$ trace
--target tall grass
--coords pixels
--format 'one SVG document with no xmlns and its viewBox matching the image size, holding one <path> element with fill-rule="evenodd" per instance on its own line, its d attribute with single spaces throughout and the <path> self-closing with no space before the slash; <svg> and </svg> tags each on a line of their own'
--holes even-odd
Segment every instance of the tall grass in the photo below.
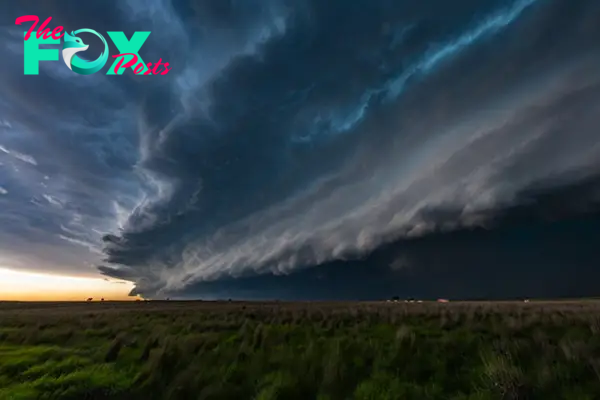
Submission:
<svg viewBox="0 0 600 400">
<path fill-rule="evenodd" d="M 291 400 L 480 399 L 600 399 L 600 303 L 588 302 L 526 303 L 253 303 L 171 302 L 76 304 L 0 304 L 0 399 L 222 399 Z"/>
</svg>

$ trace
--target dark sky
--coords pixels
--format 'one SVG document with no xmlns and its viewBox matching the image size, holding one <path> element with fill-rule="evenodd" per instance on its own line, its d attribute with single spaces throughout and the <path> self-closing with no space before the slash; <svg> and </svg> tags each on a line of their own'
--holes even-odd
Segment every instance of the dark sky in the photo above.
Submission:
<svg viewBox="0 0 600 400">
<path fill-rule="evenodd" d="M 600 216 L 600 3 L 596 0 L 110 0 L 42 0 L 27 2 L 4 2 L 0 7 L 0 205 L 0 266 L 75 275 L 99 275 L 135 281 L 135 292 L 148 297 L 316 298 L 451 297 L 577 296 L 599 294 Z M 61 61 L 40 63 L 40 76 L 23 76 L 23 29 L 13 22 L 26 13 L 54 17 L 49 27 L 64 26 L 69 32 L 88 27 L 97 31 L 152 32 L 140 54 L 146 62 L 168 61 L 173 69 L 163 76 L 106 75 L 109 66 L 90 76 L 76 75 Z M 101 50 L 99 39 L 81 34 L 91 47 L 85 54 L 94 59 Z"/>
</svg>

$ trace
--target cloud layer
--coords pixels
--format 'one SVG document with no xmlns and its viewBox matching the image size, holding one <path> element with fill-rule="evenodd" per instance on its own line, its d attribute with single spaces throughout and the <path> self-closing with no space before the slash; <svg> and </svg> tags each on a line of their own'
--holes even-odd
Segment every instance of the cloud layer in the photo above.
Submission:
<svg viewBox="0 0 600 400">
<path fill-rule="evenodd" d="M 202 294 L 209 282 L 221 282 L 229 296 L 247 279 L 282 279 L 326 270 L 332 262 L 361 258 L 390 243 L 473 226 L 485 226 L 500 212 L 528 201 L 522 194 L 532 188 L 555 189 L 579 182 L 599 173 L 600 141 L 597 132 L 600 99 L 599 4 L 591 0 L 569 2 L 560 0 L 430 1 L 253 1 L 129 0 L 106 2 L 38 2 L 37 7 L 13 4 L 3 5 L 0 39 L 9 53 L 0 69 L 0 264 L 92 274 L 99 269 L 103 274 L 136 282 L 136 292 L 149 296 Z M 146 62 L 168 61 L 174 69 L 166 76 L 76 76 L 60 62 L 42 62 L 39 76 L 23 76 L 22 31 L 13 20 L 23 14 L 52 15 L 54 24 L 73 30 L 86 27 L 98 30 L 153 31 L 141 54 Z M 410 251 L 406 255 L 384 263 L 387 268 L 408 264 Z"/>
</svg>

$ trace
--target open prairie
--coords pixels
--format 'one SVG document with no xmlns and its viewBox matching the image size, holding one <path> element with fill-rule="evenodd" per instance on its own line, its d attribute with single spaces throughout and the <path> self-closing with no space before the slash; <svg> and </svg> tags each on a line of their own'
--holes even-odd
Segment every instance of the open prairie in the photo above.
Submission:
<svg viewBox="0 0 600 400">
<path fill-rule="evenodd" d="M 600 301 L 562 302 L 518 302 L 382 303 L 185 302 L 0 303 L 0 399 L 299 399 L 544 399 L 600 399 Z"/>
</svg>

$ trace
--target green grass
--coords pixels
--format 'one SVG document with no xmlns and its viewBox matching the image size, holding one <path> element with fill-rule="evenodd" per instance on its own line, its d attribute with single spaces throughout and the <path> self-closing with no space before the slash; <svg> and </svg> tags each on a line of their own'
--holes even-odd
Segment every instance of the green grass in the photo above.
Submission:
<svg viewBox="0 0 600 400">
<path fill-rule="evenodd" d="M 38 304 L 0 303 L 0 399 L 178 399 L 335 400 L 438 399 L 442 400 L 525 399 L 600 399 L 600 302 L 587 302 L 406 304 L 368 303 L 248 303 L 174 302 L 71 304 Z"/>
<path fill-rule="evenodd" d="M 2 383 L 0 391 L 0 399 L 22 399 L 55 398 L 66 399 L 99 398 L 109 398 L 122 394 L 128 393 L 133 383 L 133 372 L 125 369 L 120 370 L 115 365 L 98 363 L 94 360 L 94 354 L 87 355 L 83 352 L 74 349 L 43 345 L 13 346 L 0 346 L 0 379 Z"/>
</svg>

